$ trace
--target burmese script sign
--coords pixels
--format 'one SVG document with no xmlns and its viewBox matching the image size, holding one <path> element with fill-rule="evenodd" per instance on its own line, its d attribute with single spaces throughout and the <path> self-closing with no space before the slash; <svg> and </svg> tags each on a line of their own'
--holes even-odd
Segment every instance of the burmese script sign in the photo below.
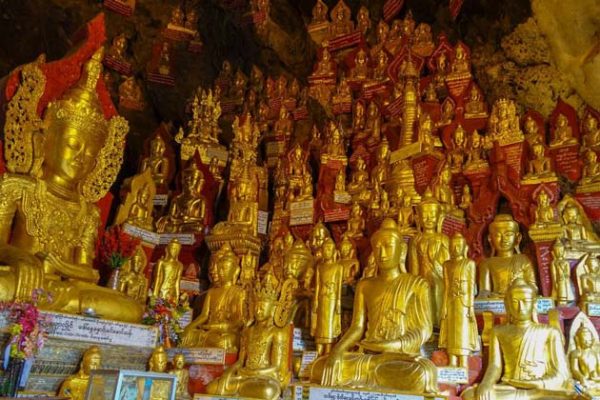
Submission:
<svg viewBox="0 0 600 400">
<path fill-rule="evenodd" d="M 170 360 L 177 354 L 183 354 L 187 364 L 202 364 L 225 365 L 225 350 L 217 348 L 171 348 L 166 350 Z"/>
<path fill-rule="evenodd" d="M 347 389 L 312 386 L 299 386 L 293 387 L 292 392 L 293 400 L 443 400 L 445 397 L 437 396 L 427 396 L 387 392 L 369 391 L 364 391 Z M 308 390 L 308 396 L 306 393 Z"/>
<path fill-rule="evenodd" d="M 482 313 L 485 311 L 489 311 L 495 314 L 506 314 L 504 300 L 500 299 L 478 300 L 477 298 L 474 302 L 474 309 L 476 314 Z M 555 308 L 553 299 L 545 297 L 538 297 L 536 303 L 536 311 L 540 314 L 547 314 L 550 310 Z"/>
<path fill-rule="evenodd" d="M 48 333 L 49 337 L 69 340 L 90 342 L 101 344 L 152 348 L 156 346 L 158 333 L 157 327 L 153 327 L 92 318 L 75 315 L 62 314 L 49 312 L 41 313 L 48 318 L 49 322 Z"/>
<path fill-rule="evenodd" d="M 459 384 L 464 383 L 468 383 L 468 372 L 466 368 L 458 367 L 438 367 L 437 369 L 438 375 L 438 383 Z"/>
</svg>

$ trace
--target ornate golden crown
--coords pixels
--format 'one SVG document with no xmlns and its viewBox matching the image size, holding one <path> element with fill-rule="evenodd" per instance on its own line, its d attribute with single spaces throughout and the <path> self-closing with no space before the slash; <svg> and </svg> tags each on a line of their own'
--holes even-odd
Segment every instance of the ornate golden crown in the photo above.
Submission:
<svg viewBox="0 0 600 400">
<path fill-rule="evenodd" d="M 262 300 L 271 301 L 277 301 L 279 296 L 279 282 L 273 273 L 272 269 L 268 269 L 262 280 L 255 286 L 254 293 L 255 299 L 258 301 Z"/>
</svg>

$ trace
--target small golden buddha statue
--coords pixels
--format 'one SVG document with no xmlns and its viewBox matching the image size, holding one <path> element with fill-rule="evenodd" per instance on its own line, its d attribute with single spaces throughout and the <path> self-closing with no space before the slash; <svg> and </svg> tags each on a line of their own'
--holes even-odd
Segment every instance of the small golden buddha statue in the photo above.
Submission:
<svg viewBox="0 0 600 400">
<path fill-rule="evenodd" d="M 588 312 L 588 304 L 600 304 L 600 262 L 595 254 L 586 254 L 575 268 L 578 279 L 579 299 L 578 305 L 584 312 Z"/>
<path fill-rule="evenodd" d="M 424 112 L 421 116 L 419 123 L 419 129 L 418 133 L 419 141 L 422 144 L 421 151 L 424 155 L 431 155 L 441 160 L 444 156 L 442 152 L 437 148 L 442 146 L 441 140 L 433 133 L 434 124 L 429 113 Z"/>
<path fill-rule="evenodd" d="M 422 57 L 429 57 L 434 52 L 435 46 L 431 29 L 430 25 L 426 23 L 420 23 L 415 29 L 413 37 L 413 42 L 411 48 L 412 51 Z"/>
<path fill-rule="evenodd" d="M 212 347 L 223 348 L 229 353 L 237 352 L 239 348 L 239 333 L 245 321 L 245 311 L 246 293 L 243 287 L 237 283 L 240 272 L 239 261 L 229 245 L 225 244 L 221 248 L 219 257 L 215 261 L 215 272 L 218 276 L 218 286 L 214 286 L 209 289 L 205 298 L 201 313 L 192 323 L 185 328 L 182 339 L 182 345 L 186 347 Z"/>
<path fill-rule="evenodd" d="M 343 104 L 352 104 L 352 91 L 344 74 L 342 74 L 339 81 L 335 92 L 332 98 L 332 105 Z"/>
<path fill-rule="evenodd" d="M 356 17 L 357 23 L 357 30 L 362 33 L 363 36 L 366 36 L 367 32 L 371 29 L 371 21 L 369 11 L 365 6 L 361 6 L 358 12 Z"/>
<path fill-rule="evenodd" d="M 127 39 L 124 34 L 119 34 L 113 38 L 111 46 L 107 52 L 107 56 L 113 58 L 113 59 L 121 62 L 128 63 L 126 51 L 127 51 Z"/>
<path fill-rule="evenodd" d="M 494 103 L 490 117 L 488 121 L 488 135 L 502 146 L 524 141 L 524 136 L 520 128 L 519 118 L 516 110 L 516 106 L 514 101 L 505 98 L 501 98 Z"/>
<path fill-rule="evenodd" d="M 185 16 L 184 12 L 181 6 L 177 6 L 175 7 L 174 7 L 171 13 L 171 17 L 168 25 L 172 25 L 174 27 L 182 27 L 184 26 Z"/>
<path fill-rule="evenodd" d="M 168 356 L 162 344 L 154 349 L 148 361 L 148 369 L 150 372 L 163 373 L 167 373 Z M 150 400 L 168 400 L 170 397 L 171 382 L 164 380 L 154 380 L 150 389 Z"/>
<path fill-rule="evenodd" d="M 153 180 L 157 188 L 163 188 L 169 183 L 167 182 L 170 166 L 169 161 L 165 154 L 166 149 L 166 145 L 160 133 L 157 133 L 150 143 L 150 155 L 142 160 L 141 172 L 147 169 L 151 170 Z"/>
<path fill-rule="evenodd" d="M 359 156 L 355 163 L 354 170 L 352 171 L 351 180 L 348 184 L 347 187 L 348 192 L 356 199 L 356 196 L 367 190 L 369 185 L 370 179 L 369 173 L 366 170 L 367 165 L 366 164 L 365 159 Z"/>
<path fill-rule="evenodd" d="M 377 81 L 383 81 L 388 79 L 387 70 L 389 58 L 386 51 L 383 49 L 379 51 L 376 57 L 376 61 L 375 65 L 373 69 L 373 79 Z"/>
<path fill-rule="evenodd" d="M 563 227 L 563 236 L 567 241 L 567 247 L 577 249 L 589 250 L 590 249 L 598 249 L 598 245 L 600 241 L 584 211 L 580 204 L 573 198 L 569 195 L 565 195 L 558 205 L 560 220 Z"/>
<path fill-rule="evenodd" d="M 150 186 L 144 184 L 137 193 L 135 199 L 130 208 L 126 221 L 128 224 L 149 230 L 153 230 L 153 226 L 154 224 L 152 216 L 153 205 Z"/>
<path fill-rule="evenodd" d="M 536 198 L 537 205 L 535 212 L 535 218 L 534 222 L 530 228 L 530 237 L 536 241 L 536 231 L 543 230 L 547 232 L 558 229 L 560 234 L 561 229 L 560 224 L 557 220 L 554 208 L 550 203 L 550 199 L 547 192 L 544 190 L 540 190 Z"/>
<path fill-rule="evenodd" d="M 171 46 L 168 41 L 164 41 L 161 47 L 158 60 L 157 72 L 161 75 L 167 76 L 171 75 L 171 56 L 170 54 L 171 50 Z"/>
<path fill-rule="evenodd" d="M 280 137 L 285 139 L 286 141 L 290 139 L 294 129 L 294 125 L 293 120 L 289 118 L 289 113 L 286 107 L 280 107 L 279 119 L 275 123 L 273 128 L 273 132 L 276 137 Z"/>
<path fill-rule="evenodd" d="M 451 172 L 456 173 L 462 171 L 463 165 L 465 161 L 466 151 L 466 132 L 460 123 L 455 130 L 453 136 L 453 146 L 449 153 L 447 157 L 450 164 Z"/>
<path fill-rule="evenodd" d="M 524 122 L 523 126 L 525 133 L 525 138 L 531 147 L 532 146 L 537 143 L 543 144 L 544 139 L 541 133 L 538 125 L 534 118 L 530 115 L 527 115 Z"/>
<path fill-rule="evenodd" d="M 342 135 L 338 127 L 332 119 L 329 123 L 329 134 L 323 147 L 321 153 L 321 163 L 326 163 L 330 160 L 341 161 L 344 165 L 347 164 L 346 150 Z"/>
<path fill-rule="evenodd" d="M 577 139 L 573 135 L 572 129 L 569 124 L 567 117 L 563 114 L 559 114 L 556 120 L 556 125 L 554 131 L 554 139 L 550 143 L 550 147 L 552 148 L 564 146 L 574 145 L 578 143 Z"/>
<path fill-rule="evenodd" d="M 344 169 L 340 169 L 337 174 L 336 177 L 334 188 L 334 193 L 339 193 L 341 194 L 346 193 L 346 177 Z"/>
<path fill-rule="evenodd" d="M 332 10 L 330 14 L 331 23 L 330 26 L 330 38 L 333 39 L 337 37 L 349 34 L 354 31 L 354 25 L 351 19 L 351 13 L 350 9 L 343 0 L 339 0 Z"/>
<path fill-rule="evenodd" d="M 316 265 L 315 284 L 315 291 L 312 305 L 311 328 L 311 334 L 314 338 L 317 348 L 318 355 L 323 355 L 329 353 L 333 344 L 341 333 L 341 308 L 342 286 L 344 279 L 344 267 L 337 259 L 337 253 L 335 242 L 329 238 L 324 241 L 322 248 L 322 260 Z"/>
<path fill-rule="evenodd" d="M 344 282 L 350 285 L 354 285 L 359 277 L 360 269 L 360 265 L 359 261 L 356 256 L 356 249 L 354 243 L 350 239 L 348 235 L 344 235 L 341 242 L 339 246 L 340 258 L 339 263 L 343 266 L 344 272 Z"/>
<path fill-rule="evenodd" d="M 474 309 L 474 300 L 477 290 L 475 280 L 476 265 L 474 261 L 467 257 L 468 247 L 463 234 L 457 233 L 452 236 L 449 247 L 450 251 L 450 259 L 443 263 L 444 296 L 440 322 L 440 332 L 439 347 L 445 349 L 450 357 L 450 366 L 468 367 L 468 357 L 479 349 L 479 340 Z"/>
<path fill-rule="evenodd" d="M 173 368 L 169 370 L 169 374 L 175 375 L 177 378 L 177 382 L 175 394 L 176 399 L 188 399 L 191 397 L 188 390 L 189 376 L 189 371 L 185 367 L 185 358 L 183 354 L 179 353 L 173 357 Z"/>
<path fill-rule="evenodd" d="M 553 260 L 550 267 L 552 282 L 552 293 L 551 297 L 556 301 L 557 305 L 562 306 L 568 305 L 575 300 L 574 289 L 571 280 L 571 269 L 570 264 L 565 257 L 565 248 L 560 239 L 557 239 L 552 249 Z"/>
<path fill-rule="evenodd" d="M 532 181 L 539 181 L 548 178 L 552 179 L 552 178 L 556 179 L 556 176 L 552 168 L 551 158 L 545 156 L 545 150 L 543 144 L 537 143 L 532 146 L 533 158 L 527 162 L 527 173 L 523 177 L 523 182 Z"/>
<path fill-rule="evenodd" d="M 408 194 L 404 193 L 401 206 L 398 211 L 398 224 L 401 234 L 407 234 L 412 236 L 415 232 L 414 226 L 415 222 L 414 213 L 414 209 L 411 198 Z"/>
<path fill-rule="evenodd" d="M 182 172 L 182 192 L 173 199 L 170 205 L 168 215 L 160 218 L 157 222 L 157 231 L 161 233 L 164 232 L 175 233 L 190 232 L 197 233 L 202 232 L 205 225 L 206 207 L 206 200 L 202 193 L 204 185 L 204 178 L 203 174 L 197 167 L 195 160 L 191 160 L 188 167 Z"/>
<path fill-rule="evenodd" d="M 312 10 L 312 18 L 311 23 L 310 25 L 323 23 L 328 22 L 327 16 L 328 10 L 327 4 L 322 1 L 324 0 L 317 0 L 317 1 L 315 5 Z"/>
<path fill-rule="evenodd" d="M 7 173 L 0 177 L 0 263 L 4 267 L 0 273 L 0 301 L 29 300 L 34 289 L 43 288 L 53 294 L 53 301 L 43 307 L 59 312 L 74 313 L 89 308 L 106 318 L 139 323 L 144 309 L 138 302 L 116 291 L 96 286 L 99 276 L 92 266 L 101 214 L 95 203 L 105 196 L 116 177 L 121 165 L 125 137 L 128 130 L 127 122 L 117 115 L 107 121 L 95 87 L 102 71 L 102 52 L 98 50 L 84 66 L 79 82 L 65 91 L 60 99 L 56 99 L 45 109 L 42 121 L 37 114 L 39 98 L 44 91 L 45 77 L 41 69 L 42 58 L 23 67 L 21 83 L 7 107 L 4 141 L 7 149 L 5 153 Z M 18 121 L 31 120 L 31 125 L 22 126 Z M 44 138 L 44 149 L 38 147 Z"/>
<path fill-rule="evenodd" d="M 178 259 L 181 248 L 179 241 L 175 238 L 166 246 L 165 254 L 156 264 L 154 268 L 153 295 L 158 298 L 169 300 L 177 302 L 180 294 L 180 280 L 183 274 L 184 266 Z"/>
<path fill-rule="evenodd" d="M 535 274 L 532 263 L 527 255 L 519 253 L 519 245 L 522 237 L 520 232 L 518 223 L 509 214 L 498 214 L 489 226 L 489 235 L 488 239 L 492 248 L 492 256 L 483 260 L 479 263 L 479 285 L 480 297 L 493 297 L 500 298 L 505 295 L 508 288 L 516 278 L 524 279 L 532 288 L 537 288 Z"/>
<path fill-rule="evenodd" d="M 468 210 L 469 210 L 472 204 L 472 200 L 473 200 L 470 188 L 468 184 L 464 184 L 462 192 L 461 201 L 458 207 L 462 210 L 463 210 L 465 214 L 468 214 Z"/>
<path fill-rule="evenodd" d="M 451 79 L 455 77 L 470 76 L 470 59 L 467 51 L 465 47 L 460 42 L 456 47 L 454 52 L 454 56 L 451 62 L 450 67 L 451 72 L 447 77 Z"/>
<path fill-rule="evenodd" d="M 482 137 L 475 129 L 471 136 L 470 145 L 467 151 L 467 160 L 464 166 L 464 171 L 475 171 L 484 170 L 490 167 L 487 161 Z"/>
<path fill-rule="evenodd" d="M 82 360 L 80 364 L 78 372 L 74 375 L 70 376 L 62 382 L 57 395 L 63 397 L 67 397 L 73 400 L 83 400 L 85 399 L 91 372 L 92 371 L 101 368 L 101 352 L 99 346 L 92 346 L 84 352 Z"/>
<path fill-rule="evenodd" d="M 574 345 L 569 346 L 571 349 L 568 354 L 569 365 L 574 379 L 582 385 L 586 393 L 592 396 L 597 395 L 600 391 L 600 356 L 598 334 L 587 316 L 587 324 L 580 324 L 571 339 Z"/>
<path fill-rule="evenodd" d="M 432 193 L 434 197 L 440 205 L 443 213 L 446 214 L 448 213 L 457 214 L 457 216 L 462 216 L 457 207 L 454 193 L 451 182 L 452 180 L 452 171 L 449 164 L 445 164 L 439 173 L 439 176 L 432 186 Z"/>
<path fill-rule="evenodd" d="M 570 386 L 570 374 L 563 346 L 562 333 L 555 327 L 538 323 L 533 316 L 536 300 L 537 288 L 530 286 L 524 279 L 518 278 L 508 288 L 504 301 L 508 316 L 508 322 L 493 328 L 490 340 L 490 354 L 486 371 L 480 385 L 463 392 L 462 397 L 467 400 L 492 398 L 497 400 L 510 399 L 572 399 L 574 395 Z"/>
<path fill-rule="evenodd" d="M 351 206 L 350 216 L 347 223 L 347 229 L 345 234 L 350 238 L 355 239 L 361 239 L 364 235 L 364 231 L 366 224 L 362 209 L 359 203 L 355 202 Z"/>
<path fill-rule="evenodd" d="M 355 81 L 362 81 L 370 78 L 370 73 L 369 60 L 368 55 L 365 49 L 361 47 L 357 52 L 354 58 L 354 65 L 350 72 L 351 79 Z"/>
<path fill-rule="evenodd" d="M 432 332 L 431 305 L 428 286 L 425 280 L 417 276 L 402 273 L 399 266 L 400 246 L 403 241 L 393 220 L 385 218 L 380 228 L 371 238 L 371 242 L 377 271 L 373 277 L 361 280 L 357 285 L 351 326 L 333 348 L 329 355 L 318 358 L 311 366 L 311 381 L 326 386 L 347 386 L 357 388 L 396 390 L 414 393 L 432 393 L 437 391 L 437 376 L 435 367 L 431 361 L 420 356 L 420 348 L 429 338 Z M 356 345 L 361 347 L 362 352 L 351 352 Z"/>
<path fill-rule="evenodd" d="M 582 124 L 583 140 L 582 138 L 583 147 L 591 149 L 600 146 L 600 129 L 598 125 L 598 119 L 591 113 L 587 113 L 584 120 Z"/>
<path fill-rule="evenodd" d="M 310 174 L 305 174 L 302 179 L 302 184 L 299 195 L 293 200 L 297 201 L 301 201 L 312 200 L 313 198 L 313 188 L 312 175 Z"/>
<path fill-rule="evenodd" d="M 447 125 L 451 124 L 454 118 L 455 114 L 455 105 L 451 99 L 447 98 L 442 104 L 441 116 L 440 119 L 436 124 L 437 127 L 447 126 Z"/>
<path fill-rule="evenodd" d="M 119 86 L 118 90 L 119 98 L 119 105 L 126 108 L 132 109 L 136 109 L 140 110 L 144 108 L 145 104 L 143 93 L 141 88 L 134 76 L 130 76 L 124 78 L 123 82 Z"/>
<path fill-rule="evenodd" d="M 430 190 L 427 190 L 423 199 L 417 208 L 418 226 L 420 226 L 420 231 L 410 243 L 409 254 L 409 262 L 410 272 L 415 275 L 420 276 L 429 284 L 430 289 L 431 303 L 435 308 L 430 310 L 432 313 L 432 321 L 437 326 L 439 322 L 442 305 L 444 285 L 443 278 L 443 263 L 449 259 L 449 237 L 440 231 L 443 214 L 443 206 L 433 196 Z"/>
<path fill-rule="evenodd" d="M 587 150 L 584 154 L 584 165 L 582 171 L 582 176 L 580 181 L 578 190 L 585 191 L 591 191 L 595 189 L 597 185 L 591 185 L 594 183 L 600 182 L 600 165 L 597 159 L 597 154 L 592 150 Z M 585 189 L 587 185 L 588 190 Z"/>
<path fill-rule="evenodd" d="M 119 291 L 143 304 L 146 303 L 148 292 L 148 281 L 144 274 L 144 270 L 147 264 L 147 258 L 143 249 L 140 244 L 131 258 L 126 261 L 122 268 L 123 270 L 120 275 L 118 287 Z"/>
<path fill-rule="evenodd" d="M 379 148 L 377 150 L 376 163 L 371 172 L 370 179 L 371 177 L 371 183 L 374 188 L 383 188 L 383 186 L 387 184 L 390 171 L 389 161 L 390 153 L 389 148 L 389 144 L 386 138 L 384 137 L 380 144 Z"/>
<path fill-rule="evenodd" d="M 317 263 L 321 260 L 322 254 L 321 248 L 324 243 L 326 239 L 331 238 L 331 234 L 325 225 L 320 221 L 313 227 L 313 228 L 309 235 L 308 244 L 312 253 L 315 258 L 315 262 Z"/>
<path fill-rule="evenodd" d="M 289 382 L 291 378 L 289 363 L 291 348 L 290 344 L 289 325 L 282 327 L 275 326 L 273 317 L 276 308 L 278 297 L 277 287 L 273 284 L 274 280 L 269 278 L 268 274 L 256 285 L 252 303 L 254 316 L 252 325 L 244 329 L 242 333 L 241 346 L 237 362 L 228 368 L 222 376 L 210 382 L 206 393 L 269 400 L 275 400 L 280 397 L 282 390 Z"/>
<path fill-rule="evenodd" d="M 323 46 L 322 49 L 320 58 L 317 63 L 315 71 L 314 70 L 313 76 L 324 77 L 335 77 L 336 73 L 336 63 L 332 58 L 331 54 L 327 48 Z"/>
<path fill-rule="evenodd" d="M 488 114 L 486 108 L 485 102 L 483 101 L 482 96 L 480 91 L 476 85 L 472 85 L 469 93 L 469 97 L 465 104 L 465 119 L 487 118 Z"/>
</svg>

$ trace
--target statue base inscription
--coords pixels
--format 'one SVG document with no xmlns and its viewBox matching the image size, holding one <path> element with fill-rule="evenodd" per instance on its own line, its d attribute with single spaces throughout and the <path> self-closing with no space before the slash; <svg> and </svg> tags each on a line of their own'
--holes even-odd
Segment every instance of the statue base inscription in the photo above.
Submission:
<svg viewBox="0 0 600 400">
<path fill-rule="evenodd" d="M 291 400 L 442 400 L 448 398 L 440 395 L 425 395 L 407 394 L 396 392 L 374 391 L 360 390 L 340 388 L 326 387 L 307 385 L 292 385 Z"/>
</svg>

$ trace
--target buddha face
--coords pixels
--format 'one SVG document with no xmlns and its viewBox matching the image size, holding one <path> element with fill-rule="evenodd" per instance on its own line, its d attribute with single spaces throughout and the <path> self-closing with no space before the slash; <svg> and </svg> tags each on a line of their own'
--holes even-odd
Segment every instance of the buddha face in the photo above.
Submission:
<svg viewBox="0 0 600 400">
<path fill-rule="evenodd" d="M 591 133 L 595 132 L 598 128 L 598 120 L 595 118 L 590 114 L 589 113 L 585 120 L 584 125 L 584 129 L 586 133 Z"/>
<path fill-rule="evenodd" d="M 179 354 L 175 356 L 173 360 L 174 367 L 179 370 L 183 369 L 185 364 L 185 359 L 183 355 Z"/>
<path fill-rule="evenodd" d="M 167 356 L 165 352 L 160 352 L 156 353 L 155 351 L 152 356 L 150 362 L 150 367 L 151 371 L 156 372 L 165 372 L 166 370 L 168 359 L 167 361 Z"/>
<path fill-rule="evenodd" d="M 195 193 L 200 192 L 203 186 L 204 182 L 201 174 L 199 170 L 193 170 L 186 173 L 183 178 L 184 190 L 188 193 Z"/>
<path fill-rule="evenodd" d="M 567 207 L 563 212 L 563 218 L 566 224 L 575 224 L 579 223 L 580 218 L 579 211 L 576 207 L 572 206 L 574 207 Z"/>
<path fill-rule="evenodd" d="M 583 326 L 577 330 L 576 339 L 578 347 L 582 349 L 587 349 L 591 348 L 594 342 L 594 338 L 591 331 L 590 330 Z"/>
<path fill-rule="evenodd" d="M 512 221 L 495 221 L 490 224 L 490 230 L 489 239 L 492 246 L 495 250 L 505 252 L 512 252 L 521 240 L 521 236 L 519 232 L 516 222 Z"/>
<path fill-rule="evenodd" d="M 549 198 L 546 192 L 542 190 L 538 196 L 538 203 L 543 206 L 548 206 L 549 204 Z"/>
<path fill-rule="evenodd" d="M 161 141 L 157 138 L 158 139 L 153 140 L 151 144 L 151 154 L 156 157 L 157 156 L 162 156 L 163 151 L 163 145 Z"/>
<path fill-rule="evenodd" d="M 340 254 L 343 259 L 347 259 L 352 257 L 353 247 L 353 243 L 348 240 L 344 240 L 340 245 Z"/>
<path fill-rule="evenodd" d="M 143 260 L 142 250 L 139 250 L 135 252 L 133 256 L 131 265 L 133 265 L 133 271 L 136 273 L 140 273 L 145 266 Z"/>
<path fill-rule="evenodd" d="M 562 128 L 566 127 L 567 123 L 568 122 L 566 117 L 562 114 L 560 114 L 557 119 L 557 126 L 558 128 Z"/>
<path fill-rule="evenodd" d="M 451 258 L 460 258 L 464 257 L 466 250 L 466 243 L 465 238 L 461 235 L 455 235 L 450 239 L 449 250 Z"/>
<path fill-rule="evenodd" d="M 472 137 L 472 148 L 475 149 L 479 148 L 481 145 L 481 138 L 479 134 L 474 134 Z"/>
<path fill-rule="evenodd" d="M 527 135 L 532 135 L 536 134 L 538 129 L 537 124 L 532 118 L 528 116 L 525 122 L 525 126 L 524 127 Z"/>
<path fill-rule="evenodd" d="M 459 127 L 455 130 L 454 139 L 455 145 L 458 147 L 462 147 L 462 146 L 464 143 L 465 132 L 463 128 L 459 125 Z"/>
<path fill-rule="evenodd" d="M 559 243 L 555 244 L 552 251 L 555 259 L 560 259 L 564 258 L 565 250 L 563 245 Z"/>
<path fill-rule="evenodd" d="M 82 363 L 82 367 L 84 374 L 89 375 L 91 371 L 98 369 L 101 365 L 101 355 L 97 352 L 92 352 L 92 353 L 88 355 L 89 354 L 84 355 L 83 361 Z"/>
<path fill-rule="evenodd" d="M 532 320 L 532 316 L 534 304 L 534 295 L 533 288 L 518 286 L 511 289 L 510 290 L 506 297 L 506 309 L 512 321 L 517 322 L 528 321 Z"/>
<path fill-rule="evenodd" d="M 237 260 L 232 256 L 225 256 L 219 260 L 218 265 L 217 271 L 219 278 L 219 282 L 223 284 L 230 283 L 235 283 L 236 278 L 239 273 L 239 269 L 237 264 Z"/>
<path fill-rule="evenodd" d="M 597 161 L 597 157 L 596 153 L 592 151 L 588 151 L 586 154 L 586 160 L 588 165 L 592 165 L 596 163 Z"/>
<path fill-rule="evenodd" d="M 378 40 L 379 43 L 383 43 L 387 38 L 389 31 L 389 26 L 382 21 L 378 26 L 377 34 Z"/>
<path fill-rule="evenodd" d="M 398 235 L 386 230 L 381 230 L 375 234 L 372 239 L 373 254 L 375 258 L 376 265 L 382 270 L 389 270 L 398 268 L 398 262 L 400 255 L 400 239 Z"/>
<path fill-rule="evenodd" d="M 438 222 L 440 215 L 440 208 L 438 204 L 425 204 L 420 207 L 419 213 L 419 217 L 423 228 L 429 230 L 433 230 L 437 228 Z"/>
<path fill-rule="evenodd" d="M 48 131 L 48 135 L 44 145 L 44 162 L 43 166 L 45 175 L 55 177 L 67 184 L 74 186 L 90 174 L 94 167 L 97 158 L 102 146 L 102 141 L 88 134 L 78 131 L 75 127 L 67 126 L 62 129 L 58 127 L 51 126 Z"/>
<path fill-rule="evenodd" d="M 172 241 L 167 245 L 166 252 L 168 256 L 172 259 L 176 259 L 179 255 L 180 249 L 180 244 L 174 241 Z"/>
<path fill-rule="evenodd" d="M 275 305 L 273 300 L 267 299 L 259 299 L 255 304 L 254 315 L 256 322 L 264 322 L 270 318 L 274 315 L 274 311 Z"/>
</svg>

